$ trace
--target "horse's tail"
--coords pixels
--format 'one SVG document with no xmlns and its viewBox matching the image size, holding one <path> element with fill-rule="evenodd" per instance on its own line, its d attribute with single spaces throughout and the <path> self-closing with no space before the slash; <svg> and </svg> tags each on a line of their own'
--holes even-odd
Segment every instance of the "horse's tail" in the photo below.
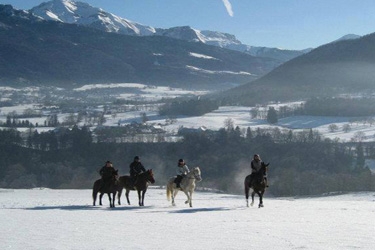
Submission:
<svg viewBox="0 0 375 250">
<path fill-rule="evenodd" d="M 249 183 L 248 176 L 247 176 L 244 181 L 244 186 L 245 196 L 247 200 L 249 196 L 249 191 L 250 187 Z"/>
<path fill-rule="evenodd" d="M 98 186 L 99 186 L 98 184 L 98 180 L 94 182 L 92 193 L 93 203 L 94 207 L 95 205 L 97 196 L 98 190 L 99 192 L 98 188 L 99 190 Z"/>
<path fill-rule="evenodd" d="M 172 197 L 172 189 L 169 184 L 168 182 L 166 192 L 168 202 L 169 201 L 170 201 Z"/>
</svg>

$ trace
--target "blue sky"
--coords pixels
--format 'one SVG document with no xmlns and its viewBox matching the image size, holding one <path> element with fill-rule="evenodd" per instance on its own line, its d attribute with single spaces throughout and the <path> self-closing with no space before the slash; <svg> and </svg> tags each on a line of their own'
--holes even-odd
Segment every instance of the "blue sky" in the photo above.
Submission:
<svg viewBox="0 0 375 250">
<path fill-rule="evenodd" d="M 238 39 L 247 44 L 295 49 L 300 49 L 318 46 L 336 39 L 346 34 L 352 33 L 362 35 L 375 32 L 375 0 L 230 0 L 234 15 L 230 16 L 225 8 L 222 0 L 84 0 L 90 4 L 131 20 L 156 27 L 166 28 L 174 26 L 189 25 L 195 28 L 221 31 L 236 35 Z M 28 9 L 44 1 L 40 0 L 0 0 L 4 4 L 11 4 L 17 8 Z"/>
</svg>

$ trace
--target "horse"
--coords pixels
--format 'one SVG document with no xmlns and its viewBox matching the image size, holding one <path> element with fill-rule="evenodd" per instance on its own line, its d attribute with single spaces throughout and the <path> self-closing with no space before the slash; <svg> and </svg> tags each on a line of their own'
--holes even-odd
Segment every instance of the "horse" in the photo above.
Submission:
<svg viewBox="0 0 375 250">
<path fill-rule="evenodd" d="M 98 190 L 101 188 L 103 180 L 101 179 L 95 181 L 93 187 L 93 194 L 92 192 L 93 200 L 93 206 L 95 206 L 98 192 L 100 192 L 99 200 L 99 204 L 102 205 L 102 198 L 105 193 L 109 196 L 110 207 L 115 207 L 115 196 L 118 191 L 119 184 L 119 180 L 118 171 L 117 169 L 112 177 L 109 184 L 107 185 L 103 185 L 102 190 Z M 112 193 L 112 198 L 111 196 Z"/>
<path fill-rule="evenodd" d="M 169 202 L 172 198 L 172 205 L 175 206 L 175 198 L 179 190 L 182 190 L 188 198 L 185 202 L 185 204 L 189 204 L 190 207 L 192 207 L 192 196 L 196 186 L 195 183 L 196 181 L 199 182 L 202 180 L 200 168 L 199 167 L 195 167 L 182 179 L 181 184 L 181 189 L 177 188 L 176 183 L 174 182 L 176 177 L 171 177 L 168 182 L 167 185 L 167 199 Z"/>
<path fill-rule="evenodd" d="M 120 199 L 122 192 L 123 187 L 127 190 L 125 194 L 127 199 L 128 205 L 130 205 L 129 194 L 131 190 L 136 190 L 138 193 L 139 202 L 139 206 L 144 206 L 144 202 L 145 194 L 150 183 L 154 184 L 155 182 L 154 175 L 152 169 L 150 169 L 145 172 L 141 173 L 137 178 L 135 185 L 131 177 L 127 175 L 125 176 L 121 176 L 119 180 L 121 184 L 121 188 L 118 191 L 118 200 L 120 205 Z"/>
<path fill-rule="evenodd" d="M 255 205 L 254 204 L 254 197 L 255 193 L 257 193 L 259 197 L 260 202 L 258 208 L 264 207 L 263 202 L 263 196 L 265 192 L 266 188 L 266 184 L 264 180 L 264 175 L 267 173 L 269 164 L 270 163 L 266 164 L 262 162 L 261 167 L 257 173 L 252 173 L 253 177 L 252 178 L 250 174 L 246 177 L 244 182 L 245 192 L 247 207 L 249 207 L 249 200 L 248 202 L 249 194 L 249 189 L 252 188 L 253 190 L 251 195 L 252 197 L 252 201 L 251 206 Z"/>
</svg>

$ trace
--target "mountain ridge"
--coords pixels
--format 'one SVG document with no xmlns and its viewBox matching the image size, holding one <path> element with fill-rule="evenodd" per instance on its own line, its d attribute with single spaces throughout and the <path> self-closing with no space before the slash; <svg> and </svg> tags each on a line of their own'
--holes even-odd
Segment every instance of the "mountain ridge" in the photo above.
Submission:
<svg viewBox="0 0 375 250">
<path fill-rule="evenodd" d="M 79 25 L 52 21 L 46 21 L 28 12 L 14 9 L 9 5 L 0 5 L 0 52 L 2 56 L 0 60 L 0 79 L 2 83 L 17 84 L 46 84 L 70 87 L 94 83 L 139 82 L 147 84 L 192 87 L 217 87 L 222 84 L 241 84 L 252 80 L 268 72 L 279 64 L 276 60 L 265 58 L 258 58 L 238 52 L 198 43 L 194 43 L 162 36 L 132 36 L 106 32 Z"/>
<path fill-rule="evenodd" d="M 371 93 L 375 91 L 375 72 L 374 68 L 375 62 L 375 32 L 360 38 L 339 41 L 321 46 L 304 55 L 293 59 L 283 64 L 264 76 L 256 80 L 225 92 L 222 94 L 222 98 L 226 99 L 230 102 L 236 102 L 244 104 L 252 104 L 256 101 L 248 97 L 256 95 L 261 99 L 257 101 L 295 100 L 320 96 L 336 96 L 340 94 L 355 93 Z"/>
<path fill-rule="evenodd" d="M 181 26 L 164 29 L 156 28 L 131 21 L 125 18 L 120 17 L 105 11 L 103 9 L 94 7 L 84 2 L 68 0 L 53 0 L 41 4 L 29 10 L 36 15 L 41 17 L 46 20 L 58 21 L 68 23 L 74 23 L 102 30 L 108 32 L 113 32 L 127 35 L 146 36 L 159 35 L 192 42 L 201 42 L 206 44 L 228 49 L 234 50 L 249 54 L 253 56 L 272 58 L 284 62 L 301 55 L 309 51 L 309 49 L 303 50 L 289 50 L 276 48 L 272 48 L 260 46 L 252 46 L 244 44 L 231 34 L 215 31 L 204 30 L 200 31 L 189 26 Z"/>
</svg>

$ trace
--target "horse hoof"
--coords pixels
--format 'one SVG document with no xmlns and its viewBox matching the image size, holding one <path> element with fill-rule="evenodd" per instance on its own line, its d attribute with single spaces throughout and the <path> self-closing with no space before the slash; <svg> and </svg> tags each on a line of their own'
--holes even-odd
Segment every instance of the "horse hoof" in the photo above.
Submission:
<svg viewBox="0 0 375 250">
<path fill-rule="evenodd" d="M 263 204 L 259 204 L 259 208 L 264 207 L 264 205 Z"/>
<path fill-rule="evenodd" d="M 190 202 L 186 201 L 185 200 L 185 204 L 188 204 Z"/>
<path fill-rule="evenodd" d="M 253 203 L 249 204 L 252 206 L 255 204 Z"/>
</svg>

